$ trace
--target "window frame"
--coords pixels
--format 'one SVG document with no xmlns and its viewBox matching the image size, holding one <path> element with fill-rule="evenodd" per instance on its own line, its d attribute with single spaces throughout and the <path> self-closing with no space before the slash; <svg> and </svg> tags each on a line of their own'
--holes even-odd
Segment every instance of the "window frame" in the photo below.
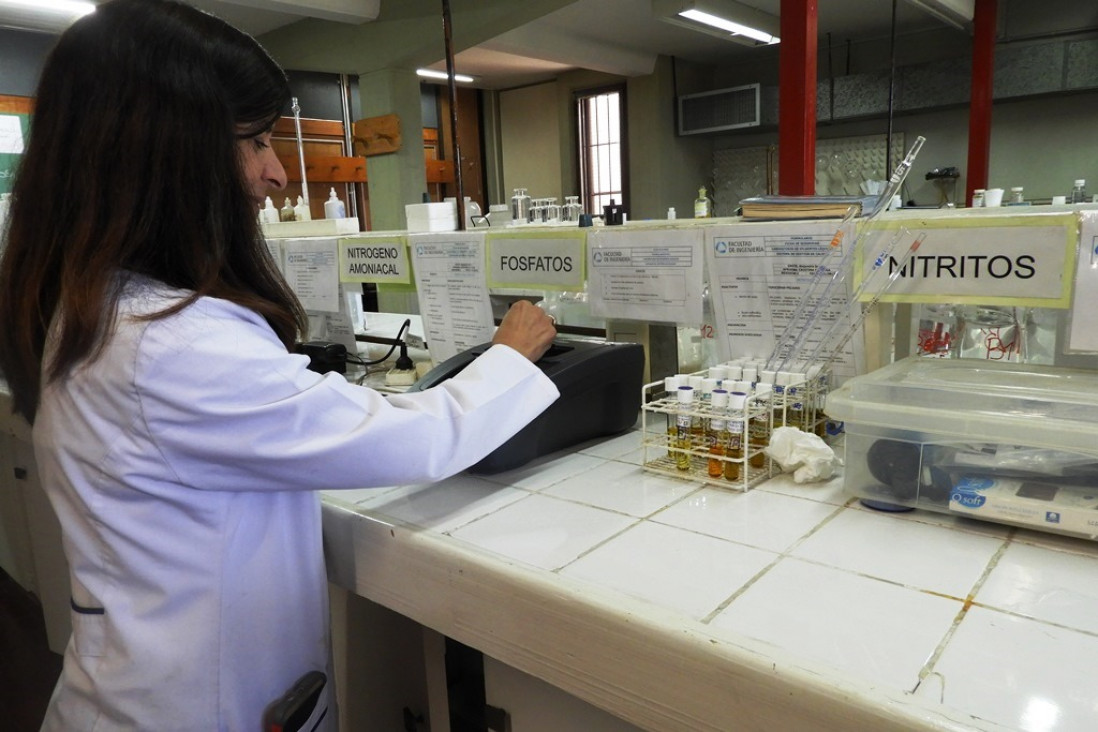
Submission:
<svg viewBox="0 0 1098 732">
<path fill-rule="evenodd" d="M 591 203 L 593 198 L 589 173 L 590 150 L 597 145 L 609 144 L 604 142 L 591 143 L 587 130 L 587 100 L 612 93 L 618 94 L 618 114 L 620 189 L 620 199 L 615 195 L 615 201 L 627 211 L 629 210 L 628 137 L 626 83 L 613 84 L 573 91 L 573 106 L 577 137 L 576 147 L 578 188 L 584 211 L 593 215 L 601 215 L 603 210 L 592 210 Z"/>
</svg>

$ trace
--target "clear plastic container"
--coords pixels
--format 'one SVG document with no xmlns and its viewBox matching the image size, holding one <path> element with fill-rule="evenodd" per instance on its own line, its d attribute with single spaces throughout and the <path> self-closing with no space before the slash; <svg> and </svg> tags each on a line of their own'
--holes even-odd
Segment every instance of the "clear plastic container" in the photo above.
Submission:
<svg viewBox="0 0 1098 732">
<path fill-rule="evenodd" d="M 845 422 L 845 490 L 873 506 L 893 509 L 920 508 L 1092 539 L 1098 535 L 1098 372 L 1043 366 L 971 360 L 946 360 L 912 357 L 850 380 L 827 395 L 825 411 L 830 418 Z"/>
</svg>

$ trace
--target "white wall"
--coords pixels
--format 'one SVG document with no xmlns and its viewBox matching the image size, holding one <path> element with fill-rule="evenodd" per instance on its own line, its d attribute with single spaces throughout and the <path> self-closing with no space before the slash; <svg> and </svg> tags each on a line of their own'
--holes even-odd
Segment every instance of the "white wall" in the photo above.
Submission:
<svg viewBox="0 0 1098 732">
<path fill-rule="evenodd" d="M 557 116 L 557 84 L 553 82 L 501 92 L 499 96 L 500 129 L 503 164 L 503 192 L 508 202 L 514 188 L 525 187 L 531 197 L 557 197 L 559 203 L 563 201 L 560 160 L 562 135 Z"/>
</svg>

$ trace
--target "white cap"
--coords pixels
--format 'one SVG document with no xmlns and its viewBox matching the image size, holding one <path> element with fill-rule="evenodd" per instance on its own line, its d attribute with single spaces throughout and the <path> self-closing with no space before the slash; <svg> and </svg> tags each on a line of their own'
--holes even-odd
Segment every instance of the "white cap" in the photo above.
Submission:
<svg viewBox="0 0 1098 732">
<path fill-rule="evenodd" d="M 790 386 L 798 386 L 806 383 L 807 377 L 804 372 L 791 372 L 787 375 L 789 379 L 788 384 Z"/>
<path fill-rule="evenodd" d="M 720 365 L 709 368 L 709 377 L 721 381 L 729 378 L 728 367 L 721 365 Z"/>
<path fill-rule="evenodd" d="M 264 208 L 274 208 L 272 198 L 268 195 L 265 200 Z"/>
<path fill-rule="evenodd" d="M 746 403 L 747 395 L 742 392 L 730 392 L 728 398 L 728 410 L 734 412 L 743 410 Z"/>
<path fill-rule="evenodd" d="M 1085 179 L 1076 179 L 1073 184 L 1077 187 L 1081 187 L 1085 186 Z"/>
<path fill-rule="evenodd" d="M 677 392 L 679 404 L 689 404 L 693 402 L 693 388 L 689 386 L 679 386 Z"/>
<path fill-rule="evenodd" d="M 681 384 L 682 375 L 665 376 L 664 385 L 665 392 L 670 393 L 675 392 Z"/>
<path fill-rule="evenodd" d="M 760 381 L 772 383 L 775 381 L 776 372 L 771 370 L 764 370 L 759 373 L 758 380 Z"/>
<path fill-rule="evenodd" d="M 726 365 L 728 375 L 727 378 L 734 380 L 741 380 L 743 377 L 742 370 L 743 372 L 742 366 L 737 364 L 738 365 Z"/>
<path fill-rule="evenodd" d="M 785 387 L 791 383 L 791 373 L 786 371 L 777 371 L 773 383 L 777 386 Z"/>
<path fill-rule="evenodd" d="M 809 380 L 816 380 L 820 375 L 823 370 L 823 366 L 820 364 L 813 364 L 808 367 L 806 374 Z"/>
<path fill-rule="evenodd" d="M 750 393 L 752 386 L 752 382 L 744 380 L 734 382 L 733 386 L 732 391 L 746 393 Z"/>
<path fill-rule="evenodd" d="M 703 380 L 702 389 L 703 393 L 711 393 L 720 386 L 719 380 L 715 378 L 705 378 Z"/>
<path fill-rule="evenodd" d="M 773 389 L 773 384 L 768 382 L 758 382 L 755 386 L 755 396 L 761 400 L 769 400 Z"/>
<path fill-rule="evenodd" d="M 699 375 L 691 375 L 687 377 L 687 382 L 693 389 L 697 390 L 701 390 L 704 382 L 704 377 Z"/>
<path fill-rule="evenodd" d="M 1023 192 L 1024 188 L 1022 186 L 1018 186 L 1016 187 L 1012 187 L 1011 186 L 1010 191 L 1015 193 L 1019 192 Z"/>
<path fill-rule="evenodd" d="M 716 389 L 712 392 L 711 403 L 712 408 L 717 409 L 722 409 L 727 406 L 729 395 L 728 391 L 723 389 Z"/>
<path fill-rule="evenodd" d="M 743 379 L 749 381 L 753 382 L 757 380 L 757 368 L 753 366 L 744 366 L 742 370 L 742 375 Z"/>
</svg>

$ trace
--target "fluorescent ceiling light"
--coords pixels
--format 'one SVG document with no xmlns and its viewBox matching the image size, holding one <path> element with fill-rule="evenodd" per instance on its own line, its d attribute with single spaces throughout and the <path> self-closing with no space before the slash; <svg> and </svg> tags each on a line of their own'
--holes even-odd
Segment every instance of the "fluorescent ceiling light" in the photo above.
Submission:
<svg viewBox="0 0 1098 732">
<path fill-rule="evenodd" d="M 780 42 L 779 38 L 763 31 L 702 11 L 694 9 L 678 12 L 679 16 L 726 31 L 734 35 L 742 35 L 753 39 L 765 44 L 772 44 Z"/>
<path fill-rule="evenodd" d="M 82 16 L 95 11 L 95 3 L 78 0 L 0 0 L 0 6 L 27 8 L 45 14 L 67 15 L 74 18 Z"/>
<path fill-rule="evenodd" d="M 432 70 L 430 69 L 417 69 L 417 75 L 427 78 L 446 80 L 450 77 L 446 72 Z M 455 81 L 460 82 L 470 83 L 474 81 L 473 77 L 467 75 L 455 74 L 454 77 Z"/>
<path fill-rule="evenodd" d="M 749 46 L 771 45 L 779 43 L 780 19 L 751 5 L 735 0 L 651 0 L 652 15 L 659 20 L 725 40 Z"/>
</svg>

